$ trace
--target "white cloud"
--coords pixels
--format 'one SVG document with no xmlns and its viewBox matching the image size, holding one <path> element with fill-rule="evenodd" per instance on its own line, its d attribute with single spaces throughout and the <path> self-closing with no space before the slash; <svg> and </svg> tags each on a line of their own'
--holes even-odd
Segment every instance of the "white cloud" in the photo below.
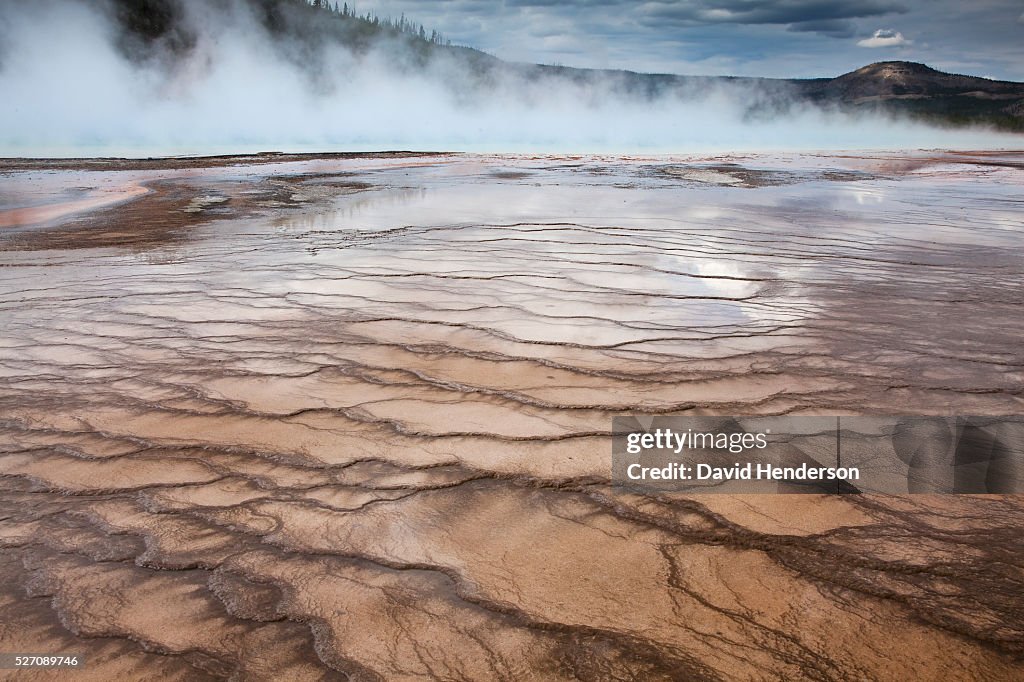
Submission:
<svg viewBox="0 0 1024 682">
<path fill-rule="evenodd" d="M 904 37 L 902 33 L 889 29 L 880 29 L 875 31 L 871 37 L 858 41 L 857 45 L 869 48 L 892 47 L 908 45 L 913 42 Z"/>
</svg>

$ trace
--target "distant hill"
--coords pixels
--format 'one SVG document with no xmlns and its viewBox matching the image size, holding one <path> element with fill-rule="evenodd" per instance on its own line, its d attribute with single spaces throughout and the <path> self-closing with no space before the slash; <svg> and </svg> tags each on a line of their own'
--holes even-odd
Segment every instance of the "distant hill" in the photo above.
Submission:
<svg viewBox="0 0 1024 682">
<path fill-rule="evenodd" d="M 841 99 L 852 102 L 883 99 L 910 99 L 939 96 L 967 96 L 985 99 L 1011 99 L 1021 97 L 1024 92 L 1024 84 L 1003 81 L 998 81 L 972 76 L 957 75 L 941 72 L 920 63 L 897 61 L 886 61 L 872 64 L 830 80 L 818 81 L 819 87 L 811 87 L 812 93 Z"/>
<path fill-rule="evenodd" d="M 847 108 L 871 108 L 900 113 L 941 123 L 964 124 L 984 123 L 1011 130 L 1024 131 L 1024 83 L 992 80 L 979 77 L 944 73 L 919 63 L 896 61 L 886 61 L 872 64 L 832 79 L 797 80 L 793 82 L 802 96 L 813 102 L 834 104 Z"/>
<path fill-rule="evenodd" d="M 326 48 L 338 44 L 358 55 L 378 46 L 401 71 L 424 69 L 444 59 L 450 76 L 442 84 L 469 99 L 477 88 L 487 88 L 505 75 L 528 81 L 567 79 L 579 83 L 600 83 L 633 97 L 650 98 L 667 94 L 698 98 L 717 85 L 752 85 L 747 109 L 751 116 L 775 116 L 800 103 L 847 111 L 881 112 L 910 117 L 941 125 L 986 125 L 1009 131 L 1024 132 L 1024 84 L 941 72 L 922 64 L 898 61 L 878 62 L 834 78 L 784 79 L 653 74 L 507 62 L 470 47 L 452 45 L 436 32 L 401 18 L 356 15 L 346 3 L 306 0 L 244 0 L 267 32 L 278 42 L 280 56 L 312 70 L 330 68 L 322 59 Z M 134 60 L 167 59 L 167 55 L 184 55 L 196 45 L 195 29 L 187 24 L 184 0 L 107 0 L 111 15 L 120 29 L 118 42 L 125 55 Z"/>
</svg>

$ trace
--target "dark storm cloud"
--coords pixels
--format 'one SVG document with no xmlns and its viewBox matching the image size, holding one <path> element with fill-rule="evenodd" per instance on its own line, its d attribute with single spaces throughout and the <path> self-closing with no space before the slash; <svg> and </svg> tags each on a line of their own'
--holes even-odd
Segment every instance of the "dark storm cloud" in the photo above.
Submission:
<svg viewBox="0 0 1024 682">
<path fill-rule="evenodd" d="M 566 12 L 573 11 L 583 14 L 613 9 L 623 18 L 636 20 L 643 24 L 664 27 L 690 27 L 719 24 L 775 25 L 788 26 L 794 30 L 818 32 L 836 37 L 850 37 L 854 28 L 847 20 L 855 18 L 876 17 L 907 12 L 902 3 L 885 0 L 871 0 L 864 2 L 853 2 L 834 0 L 686 0 L 667 2 L 632 2 L 621 0 L 582 0 L 575 2 L 560 0 L 506 0 L 503 6 L 515 8 L 556 8 Z"/>
<path fill-rule="evenodd" d="M 907 11 L 901 4 L 879 0 L 864 2 L 846 2 L 830 0 L 696 0 L 688 2 L 671 2 L 651 3 L 645 14 L 648 19 L 668 24 L 688 26 L 719 23 L 788 25 L 807 24 L 877 16 Z"/>
<path fill-rule="evenodd" d="M 856 35 L 856 28 L 854 23 L 848 20 L 816 20 L 812 21 L 793 23 L 788 26 L 788 31 L 801 32 L 812 32 L 835 38 L 849 38 Z"/>
</svg>

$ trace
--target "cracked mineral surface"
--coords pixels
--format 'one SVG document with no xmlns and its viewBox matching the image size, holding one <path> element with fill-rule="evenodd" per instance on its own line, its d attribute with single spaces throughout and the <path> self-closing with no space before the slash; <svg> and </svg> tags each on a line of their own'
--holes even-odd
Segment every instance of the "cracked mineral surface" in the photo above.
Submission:
<svg viewBox="0 0 1024 682">
<path fill-rule="evenodd" d="M 614 414 L 1017 414 L 1024 403 L 1024 154 L 978 152 L 649 158 L 414 155 L 0 162 L 0 652 L 79 653 L 87 663 L 76 671 L 5 671 L 20 679 L 457 680 L 1020 680 L 1024 675 L 1024 501 L 1014 496 L 637 495 L 610 487 L 610 428 Z"/>
</svg>

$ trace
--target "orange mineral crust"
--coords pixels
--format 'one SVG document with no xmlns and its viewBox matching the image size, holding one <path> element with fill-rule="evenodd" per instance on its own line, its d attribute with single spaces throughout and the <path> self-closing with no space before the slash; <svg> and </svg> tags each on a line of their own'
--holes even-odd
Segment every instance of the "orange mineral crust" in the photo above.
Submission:
<svg viewBox="0 0 1024 682">
<path fill-rule="evenodd" d="M 1020 680 L 1024 674 L 1024 501 L 1015 496 L 727 495 L 638 494 L 610 485 L 613 415 L 1019 414 L 1024 404 L 1024 203 L 1024 155 L 1006 152 L 683 156 L 291 155 L 154 160 L 0 160 L 0 652 L 77 653 L 86 663 L 73 671 L 1 671 L 12 679 L 463 680 Z"/>
</svg>

